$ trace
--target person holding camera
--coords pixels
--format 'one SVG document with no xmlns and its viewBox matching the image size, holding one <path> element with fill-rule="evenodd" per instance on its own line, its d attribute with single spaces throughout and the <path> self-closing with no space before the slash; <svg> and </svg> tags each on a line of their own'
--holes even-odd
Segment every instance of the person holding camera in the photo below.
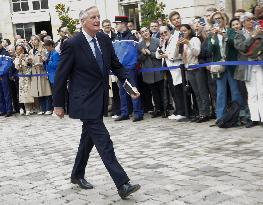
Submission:
<svg viewBox="0 0 263 205">
<path fill-rule="evenodd" d="M 156 51 L 159 45 L 159 39 L 157 38 L 151 37 L 150 30 L 144 26 L 140 31 L 143 40 L 138 44 L 139 54 L 139 61 L 142 65 L 142 68 L 159 68 L 163 65 L 162 64 L 161 60 L 156 58 Z M 162 103 L 163 97 L 164 88 L 163 75 L 163 71 L 156 71 L 154 72 L 144 72 L 142 73 L 143 81 L 148 84 L 150 88 L 152 93 L 153 99 L 155 105 L 155 109 L 153 113 L 151 113 L 152 117 L 153 118 L 161 116 L 164 110 L 163 109 L 163 101 Z"/>
<path fill-rule="evenodd" d="M 218 11 L 212 14 L 210 23 L 211 21 L 212 26 L 211 31 L 208 37 L 208 50 L 212 55 L 212 62 L 225 61 L 233 61 L 237 60 L 237 51 L 234 46 L 235 30 L 231 28 L 227 28 L 225 20 L 223 13 Z M 237 80 L 233 78 L 236 66 L 228 66 L 214 65 L 209 67 L 212 77 L 216 79 L 217 89 L 216 114 L 216 119 L 218 120 L 222 117 L 226 110 L 227 106 L 227 84 L 229 84 L 231 94 L 232 102 L 235 101 L 241 106 L 242 104 L 242 98 L 239 89 Z"/>
<path fill-rule="evenodd" d="M 177 43 L 179 39 L 177 35 L 172 35 L 171 32 L 167 26 L 160 26 L 160 44 L 156 52 L 156 59 L 162 59 L 162 67 L 179 66 L 182 62 L 182 56 L 179 52 L 179 47 Z M 170 91 L 174 101 L 176 109 L 172 115 L 168 117 L 168 119 L 175 120 L 180 120 L 185 118 L 184 100 L 183 93 L 182 77 L 180 69 L 172 69 L 174 70 L 169 70 L 165 72 L 164 78 L 167 82 L 169 91 Z M 164 106 L 166 110 L 168 103 L 168 94 L 165 90 L 164 95 Z M 163 86 L 166 87 L 166 85 Z M 167 116 L 162 116 L 165 117 Z"/>
<path fill-rule="evenodd" d="M 25 114 L 24 111 L 21 107 L 20 111 L 20 115 L 25 115 L 29 116 L 31 112 L 33 103 L 34 103 L 34 99 L 31 94 L 31 78 L 26 76 L 23 76 L 19 78 L 19 103 L 24 104 L 25 110 Z M 31 73 L 31 67 L 28 66 L 29 62 L 28 55 L 26 49 L 23 45 L 16 45 L 15 49 L 16 55 L 16 57 L 14 61 L 15 67 L 18 71 L 18 74 L 21 75 L 30 75 Z"/>
<path fill-rule="evenodd" d="M 250 111 L 251 119 L 247 122 L 246 127 L 249 128 L 253 127 L 257 125 L 261 122 L 263 122 L 263 65 L 250 65 L 246 66 L 241 64 L 235 72 L 235 78 L 245 82 L 248 94 L 248 106 Z M 243 29 L 241 31 L 237 32 L 234 41 L 235 48 L 239 51 L 239 60 L 246 61 L 254 61 L 263 60 L 263 54 L 262 50 L 263 42 L 263 28 L 255 19 L 253 14 L 248 12 L 244 12 L 246 13 L 240 17 L 240 19 L 243 25 Z"/>
<path fill-rule="evenodd" d="M 30 50 L 29 55 L 29 61 L 32 65 L 32 70 L 31 85 L 32 97 L 38 98 L 40 104 L 40 108 L 41 110 L 37 113 L 40 115 L 46 114 L 47 115 L 51 115 L 52 113 L 52 106 L 51 89 L 49 81 L 47 75 L 47 73 L 44 67 L 44 62 L 47 60 L 46 51 L 41 40 L 40 40 L 39 36 L 35 35 L 31 37 L 33 47 L 34 48 Z"/>
<path fill-rule="evenodd" d="M 178 41 L 178 45 L 183 44 L 184 47 L 183 52 L 183 61 L 187 70 L 187 76 L 190 82 L 192 88 L 194 92 L 198 106 L 198 111 L 199 115 L 195 118 L 194 122 L 200 123 L 205 122 L 209 120 L 210 111 L 209 94 L 207 84 L 203 82 L 207 82 L 206 70 L 204 67 L 196 69 L 191 69 L 190 70 L 189 65 L 193 65 L 198 64 L 198 57 L 200 53 L 201 49 L 201 42 L 199 38 L 195 36 L 194 32 L 188 24 L 182 24 L 180 30 L 180 31 L 183 35 L 183 37 Z"/>
</svg>

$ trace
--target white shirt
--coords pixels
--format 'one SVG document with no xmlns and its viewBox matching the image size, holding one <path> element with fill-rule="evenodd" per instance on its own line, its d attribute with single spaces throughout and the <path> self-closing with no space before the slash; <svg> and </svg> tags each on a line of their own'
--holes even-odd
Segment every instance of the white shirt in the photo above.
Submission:
<svg viewBox="0 0 263 205">
<path fill-rule="evenodd" d="M 83 30 L 85 29 L 82 29 L 82 33 L 83 33 L 86 39 L 89 44 L 95 58 L 96 58 L 95 49 L 94 44 L 92 40 L 93 40 L 93 37 L 92 37 L 87 33 Z M 95 37 L 99 50 L 101 51 L 99 43 L 95 35 L 94 39 Z"/>
<path fill-rule="evenodd" d="M 189 41 L 189 45 L 185 44 L 184 45 L 184 53 L 183 58 L 184 56 L 184 62 L 187 68 L 188 66 L 189 65 L 193 65 L 198 64 L 198 55 L 200 54 L 201 48 L 201 42 L 198 37 L 194 37 Z"/>
</svg>

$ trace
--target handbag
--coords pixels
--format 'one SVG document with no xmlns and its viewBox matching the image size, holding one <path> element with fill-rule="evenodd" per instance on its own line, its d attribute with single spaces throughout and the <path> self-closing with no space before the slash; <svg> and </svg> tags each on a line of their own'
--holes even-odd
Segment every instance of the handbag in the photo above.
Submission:
<svg viewBox="0 0 263 205">
<path fill-rule="evenodd" d="M 225 72 L 225 66 L 219 65 L 211 65 L 206 68 L 209 70 L 212 77 L 213 78 L 221 78 L 223 73 Z"/>
</svg>

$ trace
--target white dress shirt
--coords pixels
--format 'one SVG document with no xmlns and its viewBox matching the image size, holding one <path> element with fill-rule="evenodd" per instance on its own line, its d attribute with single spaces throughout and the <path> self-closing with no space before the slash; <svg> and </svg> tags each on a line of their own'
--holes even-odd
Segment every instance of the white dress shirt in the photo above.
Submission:
<svg viewBox="0 0 263 205">
<path fill-rule="evenodd" d="M 82 29 L 82 33 L 83 33 L 86 39 L 89 44 L 95 58 L 96 58 L 95 49 L 94 44 L 92 40 L 93 40 L 93 37 L 92 37 L 87 33 L 83 30 L 85 29 Z M 98 41 L 95 35 L 94 39 L 95 38 L 99 49 L 101 52 L 101 49 Z"/>
</svg>

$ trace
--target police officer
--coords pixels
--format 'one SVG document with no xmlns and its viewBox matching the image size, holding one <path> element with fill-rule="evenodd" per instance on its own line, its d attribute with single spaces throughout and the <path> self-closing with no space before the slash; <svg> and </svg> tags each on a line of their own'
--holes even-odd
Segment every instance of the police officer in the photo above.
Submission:
<svg viewBox="0 0 263 205">
<path fill-rule="evenodd" d="M 12 104 L 12 100 L 9 85 L 9 69 L 11 68 L 12 64 L 12 58 L 10 58 L 8 53 L 4 47 L 3 48 L 2 43 L 0 39 L 0 116 L 3 116 L 8 117 L 12 116 L 13 111 Z"/>
<path fill-rule="evenodd" d="M 137 87 L 138 82 L 138 78 L 137 74 L 136 67 L 138 56 L 138 50 L 137 45 L 138 43 L 136 38 L 127 27 L 128 20 L 128 16 L 115 16 L 115 20 L 117 35 L 113 44 L 116 54 L 119 60 L 126 70 L 126 71 L 130 78 L 134 81 Z M 129 96 L 126 92 L 122 83 L 119 86 L 120 92 L 119 90 L 120 95 L 121 105 L 121 115 L 114 121 L 120 121 L 129 119 L 128 102 Z M 137 99 L 132 99 L 133 108 L 134 116 L 133 122 L 139 121 L 143 120 L 143 115 L 144 113 L 141 104 L 141 99 L 139 98 Z"/>
</svg>

